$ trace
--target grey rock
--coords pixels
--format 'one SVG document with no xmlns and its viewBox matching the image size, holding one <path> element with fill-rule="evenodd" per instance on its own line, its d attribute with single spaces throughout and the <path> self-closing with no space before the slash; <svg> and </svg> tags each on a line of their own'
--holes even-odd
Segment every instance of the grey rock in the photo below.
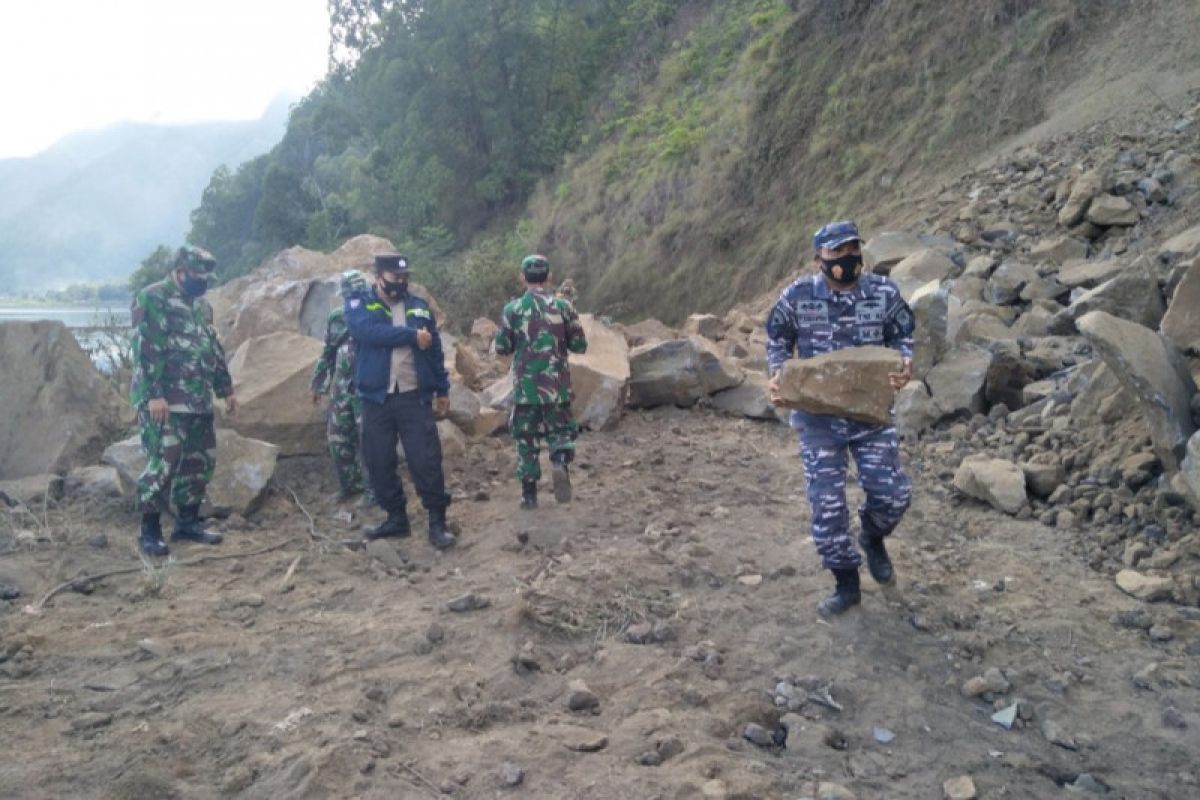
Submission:
<svg viewBox="0 0 1200 800">
<path fill-rule="evenodd" d="M 773 734 L 762 726 L 755 723 L 748 723 L 743 730 L 742 737 L 748 741 L 760 747 L 771 747 L 775 744 Z"/>
<path fill-rule="evenodd" d="M 450 611 L 458 613 L 468 612 L 487 608 L 491 605 L 491 601 L 486 597 L 472 593 L 467 593 L 451 600 L 446 603 L 446 608 Z"/>
<path fill-rule="evenodd" d="M 506 787 L 516 787 L 523 783 L 525 776 L 525 772 L 520 766 L 507 762 L 502 765 L 500 772 L 500 780 L 502 785 Z"/>
<path fill-rule="evenodd" d="M 600 702 L 598 697 L 587 685 L 582 679 L 575 679 L 570 682 L 565 702 L 568 709 L 575 712 L 592 711 L 598 708 Z"/>
</svg>

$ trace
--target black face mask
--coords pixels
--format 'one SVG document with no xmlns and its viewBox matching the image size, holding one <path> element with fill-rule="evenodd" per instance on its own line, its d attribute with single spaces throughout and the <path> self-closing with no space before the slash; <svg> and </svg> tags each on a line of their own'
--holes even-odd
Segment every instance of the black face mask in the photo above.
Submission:
<svg viewBox="0 0 1200 800">
<path fill-rule="evenodd" d="M 833 283 L 841 285 L 849 285 L 854 283 L 858 278 L 861 272 L 862 262 L 862 254 L 848 254 L 832 260 L 820 259 L 821 265 L 821 270 Z"/>
<path fill-rule="evenodd" d="M 380 287 L 384 295 L 390 300 L 394 302 L 402 300 L 407 294 L 408 281 L 404 280 L 393 282 L 380 278 Z"/>
</svg>

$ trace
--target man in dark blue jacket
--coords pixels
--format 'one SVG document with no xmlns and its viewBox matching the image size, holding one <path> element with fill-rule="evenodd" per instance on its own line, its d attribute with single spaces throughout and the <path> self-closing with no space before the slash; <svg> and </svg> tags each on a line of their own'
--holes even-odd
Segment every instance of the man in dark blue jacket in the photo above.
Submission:
<svg viewBox="0 0 1200 800">
<path fill-rule="evenodd" d="M 430 543 L 439 550 L 454 545 L 455 537 L 446 528 L 446 511 L 451 499 L 445 490 L 441 446 L 434 415 L 444 416 L 449 409 L 449 377 L 444 365 L 444 353 L 432 310 L 426 301 L 408 292 L 408 260 L 400 254 L 381 254 L 374 257 L 375 282 L 370 291 L 350 294 L 345 298 L 345 320 L 357 348 L 355 381 L 362 404 L 362 453 L 376 501 L 388 514 L 386 521 L 366 532 L 367 539 L 408 536 L 410 532 L 404 489 L 398 473 L 397 442 L 402 444 L 415 489 L 428 513 Z"/>
</svg>

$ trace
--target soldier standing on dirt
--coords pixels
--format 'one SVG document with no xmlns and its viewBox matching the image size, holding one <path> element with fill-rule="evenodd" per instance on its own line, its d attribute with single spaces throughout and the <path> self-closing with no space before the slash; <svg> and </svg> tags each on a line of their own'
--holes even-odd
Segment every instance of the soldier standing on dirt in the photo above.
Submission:
<svg viewBox="0 0 1200 800">
<path fill-rule="evenodd" d="M 180 247 L 170 276 L 139 291 L 132 305 L 134 367 L 130 401 L 137 410 L 141 441 L 148 462 L 138 481 L 138 498 L 142 517 L 139 544 L 145 555 L 164 556 L 170 552 L 161 530 L 161 512 L 167 510 L 169 498 L 174 500 L 178 513 L 171 540 L 185 540 L 208 544 L 220 544 L 222 535 L 205 531 L 198 515 L 217 462 L 212 395 L 225 399 L 228 413 L 235 414 L 237 406 L 224 352 L 212 326 L 212 307 L 202 298 L 217 263 L 211 254 L 195 246 Z"/>
<path fill-rule="evenodd" d="M 836 591 L 817 605 L 821 616 L 839 614 L 860 602 L 859 567 L 863 561 L 851 538 L 846 496 L 847 448 L 854 456 L 866 498 L 859 512 L 862 531 L 858 541 L 866 555 L 869 572 L 880 585 L 894 582 L 894 572 L 883 541 L 899 523 L 911 500 L 911 481 L 901 470 L 895 425 L 875 425 L 837 416 L 819 415 L 793 410 L 790 423 L 798 430 L 812 516 L 812 536 L 824 567 L 834 572 Z M 912 377 L 914 316 L 895 284 L 886 277 L 862 273 L 861 237 L 854 222 L 844 221 L 824 225 L 813 236 L 817 274 L 801 277 L 784 290 L 767 319 L 769 393 L 773 404 L 782 405 L 778 392 L 778 373 L 794 354 L 803 359 L 853 346 L 882 345 L 897 349 L 901 357 L 901 370 L 888 376 L 893 389 L 900 390 Z"/>
<path fill-rule="evenodd" d="M 322 395 L 328 394 L 330 399 L 327 414 L 327 441 L 340 487 L 339 500 L 346 500 L 363 492 L 365 487 L 360 457 L 360 447 L 362 407 L 354 387 L 355 355 L 356 347 L 346 324 L 344 306 L 340 305 L 329 311 L 323 351 L 315 365 L 310 385 L 312 403 L 318 406 Z M 355 293 L 365 293 L 368 288 L 366 280 L 358 270 L 349 270 L 341 276 L 340 292 L 343 298 Z M 375 502 L 368 487 L 361 502 L 366 507 Z"/>
<path fill-rule="evenodd" d="M 402 445 L 416 491 L 428 513 L 428 539 L 435 548 L 444 549 L 455 544 L 455 536 L 446 528 L 446 511 L 451 499 L 445 490 L 441 444 L 434 416 L 445 416 L 449 408 L 449 378 L 444 363 L 444 354 L 434 315 L 426 301 L 408 292 L 409 264 L 401 254 L 381 254 L 374 257 L 375 282 L 371 290 L 350 292 L 345 299 L 345 321 L 357 347 L 355 381 L 362 404 L 362 451 L 375 499 L 388 515 L 385 522 L 365 532 L 368 539 L 409 536 L 410 528 L 403 486 L 398 473 L 397 441 Z"/>
<path fill-rule="evenodd" d="M 550 452 L 555 498 L 560 504 L 571 500 L 569 465 L 573 459 L 578 428 L 571 411 L 572 396 L 568 352 L 585 353 L 587 342 L 578 315 L 570 302 L 550 292 L 550 264 L 544 256 L 531 255 L 522 260 L 521 279 L 528 291 L 504 307 L 500 327 L 495 338 L 496 354 L 514 356 L 512 367 L 514 407 L 510 425 L 517 449 L 517 476 L 522 485 L 522 509 L 537 508 L 537 484 L 541 476 L 539 439 L 545 439 Z"/>
</svg>

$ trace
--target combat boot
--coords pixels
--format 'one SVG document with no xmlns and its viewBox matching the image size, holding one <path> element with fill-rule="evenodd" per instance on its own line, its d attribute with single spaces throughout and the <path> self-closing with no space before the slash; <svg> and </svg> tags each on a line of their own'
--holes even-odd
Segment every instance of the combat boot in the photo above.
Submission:
<svg viewBox="0 0 1200 800">
<path fill-rule="evenodd" d="M 215 545 L 223 542 L 223 536 L 218 533 L 210 532 L 204 529 L 199 519 L 199 503 L 186 506 L 181 505 L 171 537 L 173 541 L 185 540 L 203 544 Z"/>
<path fill-rule="evenodd" d="M 818 613 L 823 617 L 839 615 L 861 602 L 859 575 L 858 568 L 832 570 L 836 581 L 836 587 L 834 593 L 820 601 L 817 606 Z"/>
<path fill-rule="evenodd" d="M 410 523 L 405 508 L 398 511 L 390 512 L 384 522 L 376 526 L 368 527 L 364 533 L 364 537 L 367 541 L 384 538 L 407 538 L 411 533 Z"/>
<path fill-rule="evenodd" d="M 553 454 L 551 458 L 553 486 L 555 498 L 558 503 L 569 503 L 572 498 L 572 489 L 569 472 L 569 467 L 566 459 L 571 451 L 561 451 Z"/>
<path fill-rule="evenodd" d="M 894 571 L 884 543 L 884 537 L 876 534 L 869 527 L 865 526 L 859 537 L 859 543 L 866 557 L 867 564 L 870 575 L 879 585 L 891 585 L 895 579 Z"/>
<path fill-rule="evenodd" d="M 428 535 L 430 543 L 435 549 L 443 550 L 453 546 L 456 542 L 456 538 L 453 533 L 449 532 L 446 527 L 446 511 L 444 507 L 439 509 L 429 509 Z"/>
<path fill-rule="evenodd" d="M 149 556 L 164 557 L 169 554 L 169 547 L 163 539 L 160 516 L 159 512 L 152 512 L 142 514 L 142 519 L 139 538 L 139 547 L 142 553 Z"/>
<path fill-rule="evenodd" d="M 527 479 L 522 482 L 522 496 L 520 508 L 524 510 L 532 510 L 537 508 L 537 499 L 538 491 L 536 479 Z"/>
</svg>

